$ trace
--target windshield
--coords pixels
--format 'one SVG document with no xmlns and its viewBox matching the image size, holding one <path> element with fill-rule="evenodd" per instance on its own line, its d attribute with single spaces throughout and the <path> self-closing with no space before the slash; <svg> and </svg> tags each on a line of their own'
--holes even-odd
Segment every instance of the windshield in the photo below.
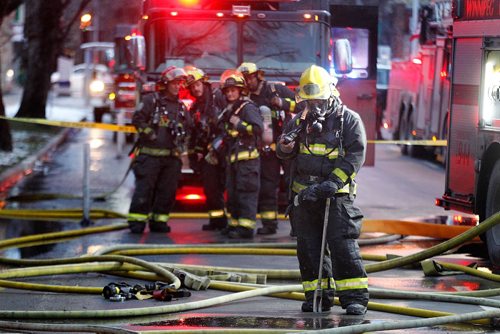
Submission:
<svg viewBox="0 0 500 334">
<path fill-rule="evenodd" d="M 283 73 L 298 75 L 306 68 L 312 64 L 327 65 L 329 36 L 328 26 L 315 22 L 286 22 L 242 21 L 238 22 L 225 20 L 221 21 L 196 20 L 159 20 L 154 22 L 149 30 L 148 57 L 148 71 L 160 72 L 169 65 L 181 66 L 192 65 L 200 68 L 211 74 L 219 74 L 230 68 L 236 68 L 241 61 L 254 62 L 269 75 L 278 76 Z M 242 54 L 238 55 L 238 47 L 237 36 L 242 36 L 243 42 L 241 46 Z"/>
<path fill-rule="evenodd" d="M 284 72 L 301 74 L 310 64 L 321 64 L 322 58 L 327 59 L 326 45 L 322 45 L 322 42 L 329 42 L 329 38 L 320 38 L 317 36 L 324 36 L 327 32 L 327 28 L 320 23 L 302 22 L 277 22 L 249 21 L 244 24 L 243 35 L 243 56 L 245 61 L 255 63 L 268 74 L 274 73 L 277 74 Z M 325 32 L 321 30 L 324 26 Z"/>
<path fill-rule="evenodd" d="M 169 65 L 181 66 L 192 65 L 205 70 L 213 69 L 222 71 L 229 68 L 233 68 L 237 66 L 237 47 L 236 43 L 237 27 L 236 22 L 226 21 L 198 21 L 176 20 L 155 21 L 150 32 L 152 38 L 148 40 L 154 42 L 148 45 L 149 50 L 148 57 L 154 57 L 153 61 L 148 62 L 150 71 L 160 72 Z"/>
</svg>

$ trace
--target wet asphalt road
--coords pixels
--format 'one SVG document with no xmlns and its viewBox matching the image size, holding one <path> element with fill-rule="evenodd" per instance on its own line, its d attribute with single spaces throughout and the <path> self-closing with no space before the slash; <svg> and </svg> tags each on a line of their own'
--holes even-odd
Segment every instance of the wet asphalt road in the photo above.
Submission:
<svg viewBox="0 0 500 334">
<path fill-rule="evenodd" d="M 79 319 L 37 320 L 49 323 L 83 323 L 118 327 L 136 330 L 155 330 L 233 328 L 235 332 L 244 328 L 279 329 L 284 331 L 321 329 L 347 326 L 355 324 L 414 319 L 409 316 L 371 310 L 364 316 L 348 316 L 337 306 L 328 314 L 317 315 L 300 312 L 300 301 L 265 297 L 254 298 L 188 311 L 153 316 Z M 368 219 L 424 218 L 445 214 L 441 209 L 433 206 L 434 198 L 441 195 L 444 182 L 444 170 L 435 163 L 400 156 L 396 147 L 379 147 L 377 151 L 376 167 L 363 169 L 359 175 L 358 202 Z M 82 143 L 87 142 L 91 145 L 91 194 L 99 194 L 112 190 L 118 185 L 128 167 L 128 158 L 116 159 L 117 153 L 110 133 L 96 130 L 76 131 L 47 164 L 40 166 L 31 176 L 27 177 L 11 190 L 11 194 L 38 192 L 58 193 L 79 195 L 81 193 L 83 152 Z M 121 244 L 178 244 L 229 243 L 226 239 L 214 232 L 201 231 L 202 219 L 175 219 L 171 221 L 172 232 L 168 234 L 146 233 L 142 235 L 133 235 L 124 230 L 81 237 L 52 245 L 6 250 L 2 256 L 14 258 L 61 258 L 88 255 L 109 246 Z M 97 295 L 49 293 L 10 289 L 0 289 L 0 312 L 9 310 L 30 311 L 89 310 L 132 309 L 178 303 L 200 301 L 227 293 L 215 290 L 194 291 L 190 298 L 167 303 L 154 300 L 111 302 Z M 411 291 L 466 291 L 500 287 L 499 283 L 462 274 L 442 277 L 425 277 L 420 269 L 393 269 L 368 275 L 371 288 L 400 289 Z M 202 254 L 140 256 L 148 261 L 233 267 L 297 270 L 299 266 L 294 256 L 203 255 Z M 66 275 L 23 278 L 18 280 L 49 284 L 102 287 L 111 282 L 126 281 L 131 284 L 145 284 L 142 280 L 110 276 L 103 273 L 86 273 Z M 81 229 L 79 221 L 42 222 L 15 220 L 0 220 L 0 239 L 51 231 Z M 436 244 L 435 240 L 422 237 L 409 237 L 386 244 L 362 246 L 362 252 L 369 254 L 412 254 Z M 461 314 L 486 309 L 480 306 L 426 301 L 373 299 L 373 301 L 402 307 L 415 307 Z M 106 201 L 92 203 L 92 208 L 102 208 L 123 213 L 127 212 L 133 188 L 133 177 L 129 176 L 124 184 Z M 405 333 L 495 333 L 492 328 L 464 324 L 404 330 Z M 80 208 L 82 204 L 80 199 L 60 199 L 28 203 L 10 203 L 9 208 Z M 457 253 L 438 257 L 438 259 L 463 264 L 477 262 L 481 266 L 489 266 L 485 260 L 467 253 Z M 295 242 L 289 235 L 289 222 L 282 221 L 277 235 L 270 237 L 256 237 L 253 242 Z M 124 222 L 119 219 L 94 221 L 95 226 Z M 299 280 L 268 281 L 269 284 L 299 284 Z M 478 251 L 474 245 L 466 250 Z M 403 333 L 402 329 L 389 333 Z M 363 235 L 368 238 L 374 235 Z"/>
</svg>

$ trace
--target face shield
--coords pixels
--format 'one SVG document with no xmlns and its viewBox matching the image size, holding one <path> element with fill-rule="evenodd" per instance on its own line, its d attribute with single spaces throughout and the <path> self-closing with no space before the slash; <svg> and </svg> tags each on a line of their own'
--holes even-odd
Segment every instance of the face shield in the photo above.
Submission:
<svg viewBox="0 0 500 334">
<path fill-rule="evenodd" d="M 306 101 L 309 111 L 312 117 L 317 118 L 323 117 L 327 114 L 328 108 L 328 100 L 318 99 L 312 99 Z"/>
</svg>

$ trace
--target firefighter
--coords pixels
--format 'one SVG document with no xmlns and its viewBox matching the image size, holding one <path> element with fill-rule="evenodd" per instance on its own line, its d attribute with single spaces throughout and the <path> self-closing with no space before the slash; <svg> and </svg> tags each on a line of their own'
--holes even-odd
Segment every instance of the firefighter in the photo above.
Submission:
<svg viewBox="0 0 500 334">
<path fill-rule="evenodd" d="M 180 155 L 184 148 L 185 141 L 191 124 L 191 119 L 183 104 L 178 97 L 179 91 L 186 78 L 186 74 L 183 69 L 170 66 L 161 74 L 161 84 L 165 86 L 158 92 L 145 94 L 139 110 L 134 113 L 132 121 L 138 132 L 139 138 L 137 145 L 135 161 L 133 163 L 133 171 L 135 175 L 135 189 L 129 211 L 128 218 L 129 228 L 132 233 L 142 233 L 145 228 L 145 223 L 149 221 L 149 227 L 152 232 L 170 232 L 170 226 L 168 226 L 169 214 L 175 202 L 175 195 L 179 178 L 181 174 L 181 164 Z"/>
<path fill-rule="evenodd" d="M 186 84 L 191 94 L 195 100 L 190 110 L 194 125 L 189 145 L 188 152 L 190 166 L 196 174 L 201 175 L 209 216 L 209 223 L 202 226 L 202 230 L 221 230 L 227 227 L 227 219 L 225 209 L 224 195 L 225 185 L 225 166 L 224 159 L 213 159 L 209 160 L 205 159 L 209 150 L 209 146 L 215 138 L 221 134 L 217 126 L 218 109 L 214 105 L 214 99 L 211 85 L 208 81 L 208 78 L 202 70 L 197 68 L 186 68 L 187 78 Z"/>
<path fill-rule="evenodd" d="M 257 106 L 245 96 L 246 92 L 244 76 L 238 70 L 226 70 L 221 76 L 220 87 L 226 99 L 227 106 L 221 113 L 222 125 L 225 131 L 224 144 L 227 167 L 226 171 L 228 199 L 227 207 L 231 217 L 228 229 L 223 231 L 230 238 L 252 238 L 255 229 L 258 200 L 260 185 L 260 165 L 259 150 L 260 140 L 263 124 Z M 214 143 L 213 147 L 220 146 Z"/>
<path fill-rule="evenodd" d="M 264 78 L 264 71 L 258 69 L 257 64 L 245 62 L 240 65 L 238 69 L 244 75 L 250 94 L 250 99 L 258 106 L 262 116 L 264 125 L 260 155 L 261 163 L 261 186 L 259 196 L 258 210 L 261 216 L 262 223 L 262 227 L 257 229 L 257 234 L 266 235 L 275 234 L 278 227 L 278 196 L 280 184 L 280 171 L 282 167 L 285 174 L 285 183 L 289 182 L 289 164 L 287 161 L 278 159 L 276 155 L 276 144 L 277 139 L 282 132 L 283 126 L 290 118 L 290 113 L 295 111 L 295 93 L 287 87 L 281 84 L 269 83 Z"/>
<path fill-rule="evenodd" d="M 295 116 L 288 124 L 278 142 L 277 153 L 280 158 L 292 160 L 292 216 L 297 235 L 297 253 L 306 300 L 302 305 L 302 311 L 310 313 L 313 309 L 313 297 L 318 281 L 319 267 L 322 263 L 324 275 L 320 283 L 323 290 L 322 311 L 328 311 L 332 306 L 334 291 L 338 295 L 342 308 L 346 309 L 347 314 L 360 315 L 365 314 L 368 301 L 368 279 L 361 258 L 357 239 L 360 233 L 362 213 L 353 203 L 356 188 L 354 179 L 365 159 L 366 136 L 363 124 L 358 114 L 341 103 L 335 81 L 324 68 L 314 65 L 304 71 L 300 77 L 298 99 L 305 101 L 306 108 Z M 331 198 L 326 237 L 327 249 L 332 253 L 325 259 L 320 259 L 323 228 L 327 198 Z"/>
</svg>

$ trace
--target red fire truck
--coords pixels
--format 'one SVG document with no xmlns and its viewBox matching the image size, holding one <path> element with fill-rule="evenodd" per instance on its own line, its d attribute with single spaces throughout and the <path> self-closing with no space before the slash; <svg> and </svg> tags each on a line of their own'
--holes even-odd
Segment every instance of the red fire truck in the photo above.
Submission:
<svg viewBox="0 0 500 334">
<path fill-rule="evenodd" d="M 217 83 L 224 70 L 237 67 L 243 62 L 254 62 L 263 70 L 268 81 L 281 82 L 293 88 L 297 86 L 301 73 L 312 64 L 320 65 L 336 74 L 331 57 L 335 39 L 349 39 L 352 50 L 353 67 L 351 73 L 339 74 L 339 88 L 344 102 L 359 113 L 363 119 L 370 139 L 375 138 L 377 33 L 378 7 L 345 6 L 341 0 L 300 0 L 242 1 L 220 0 L 216 1 L 200 0 L 145 0 L 143 6 L 143 16 L 139 26 L 145 41 L 145 77 L 148 82 L 154 82 L 165 68 L 171 65 L 182 67 L 190 65 L 200 68 L 206 72 L 212 82 Z M 367 165 L 374 165 L 374 152 L 372 144 L 367 155 Z"/>
<path fill-rule="evenodd" d="M 447 134 L 449 93 L 450 89 L 450 74 L 449 70 L 451 51 L 451 0 L 442 0 L 420 8 L 420 49 L 417 55 L 411 55 L 411 59 L 405 60 L 393 60 L 391 69 L 387 94 L 387 105 L 384 125 L 390 132 L 394 140 L 436 140 L 446 139 Z M 401 145 L 401 152 L 405 155 L 417 156 L 422 154 L 425 150 L 435 154 L 439 159 L 444 158 L 447 149 L 442 146 L 431 146 Z"/>
<path fill-rule="evenodd" d="M 479 215 L 481 222 L 500 210 L 500 36 L 500 0 L 483 1 L 471 0 L 454 0 L 453 43 L 450 114 L 448 144 L 448 160 L 444 195 L 436 203 L 442 207 Z M 491 262 L 500 266 L 500 224 L 485 232 L 485 238 Z"/>
</svg>

